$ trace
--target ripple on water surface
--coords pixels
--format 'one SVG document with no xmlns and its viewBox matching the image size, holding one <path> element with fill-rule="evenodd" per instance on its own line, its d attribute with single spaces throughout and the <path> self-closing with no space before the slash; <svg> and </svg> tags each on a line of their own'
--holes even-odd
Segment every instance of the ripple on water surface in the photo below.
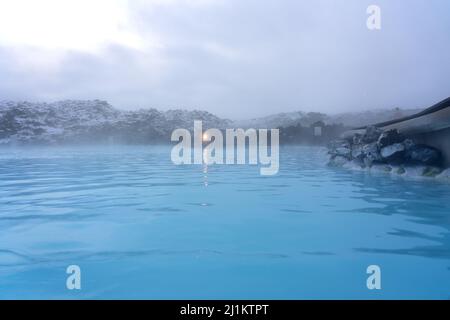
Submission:
<svg viewBox="0 0 450 320">
<path fill-rule="evenodd" d="M 258 166 L 210 166 L 206 172 L 202 166 L 175 166 L 170 163 L 170 147 L 120 146 L 101 147 L 0 149 L 0 298 L 254 298 L 448 298 L 450 286 L 450 186 L 432 181 L 411 181 L 391 178 L 387 175 L 371 175 L 327 168 L 325 149 L 311 147 L 281 147 L 280 173 L 273 177 L 260 176 Z M 65 289 L 65 268 L 71 264 L 79 264 L 83 272 L 83 290 L 76 294 Z M 383 290 L 375 294 L 366 289 L 366 267 L 372 264 L 380 265 L 383 272 Z"/>
</svg>

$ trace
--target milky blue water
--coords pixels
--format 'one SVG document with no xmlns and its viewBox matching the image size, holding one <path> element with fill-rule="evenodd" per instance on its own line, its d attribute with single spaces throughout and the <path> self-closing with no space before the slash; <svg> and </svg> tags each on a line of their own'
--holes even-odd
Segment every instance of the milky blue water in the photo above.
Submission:
<svg viewBox="0 0 450 320">
<path fill-rule="evenodd" d="M 260 176 L 258 166 L 203 166 L 175 166 L 170 162 L 170 147 L 111 146 L 105 147 L 0 149 L 0 299 L 26 298 L 101 299 L 108 298 L 193 299 L 367 299 L 450 298 L 450 185 L 431 181 L 417 181 L 327 168 L 325 149 L 309 147 L 282 147 L 280 173 L 273 177 Z M 81 267 L 81 290 L 68 290 L 66 269 L 70 264 Z M 366 285 L 368 265 L 378 265 L 381 269 L 381 290 L 369 290 Z"/>
</svg>

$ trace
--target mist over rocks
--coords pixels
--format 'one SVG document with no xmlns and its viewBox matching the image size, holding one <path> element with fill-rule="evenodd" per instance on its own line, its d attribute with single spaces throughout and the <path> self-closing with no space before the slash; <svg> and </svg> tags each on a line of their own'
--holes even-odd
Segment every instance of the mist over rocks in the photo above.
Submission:
<svg viewBox="0 0 450 320">
<path fill-rule="evenodd" d="M 221 118 L 207 111 L 195 110 L 190 111 L 178 109 L 161 111 L 154 108 L 125 111 L 111 106 L 108 102 L 100 100 L 65 100 L 51 103 L 41 103 L 21 101 L 0 101 L 0 145 L 26 145 L 41 144 L 48 145 L 57 144 L 100 144 L 104 143 L 143 144 L 165 144 L 170 143 L 170 136 L 173 130 L 180 128 L 193 129 L 194 120 L 201 120 L 206 129 L 211 128 L 223 129 L 230 128 L 281 129 L 281 143 L 304 144 L 314 143 L 319 144 L 326 144 L 329 140 L 337 137 L 345 128 L 357 123 L 375 122 L 381 120 L 389 120 L 401 115 L 411 114 L 416 110 L 405 110 L 397 109 L 368 111 L 331 115 L 315 112 L 295 112 L 279 113 L 263 117 L 244 120 L 230 120 Z M 326 126 L 321 140 L 314 137 L 310 127 L 319 122 Z"/>
<path fill-rule="evenodd" d="M 260 117 L 233 121 L 233 125 L 236 127 L 249 128 L 266 128 L 287 127 L 301 125 L 307 127 L 315 123 L 320 121 L 328 125 L 336 124 L 340 124 L 347 127 L 358 127 L 386 121 L 411 115 L 423 110 L 421 109 L 407 109 L 393 108 L 391 109 L 386 109 L 364 110 L 356 112 L 347 112 L 332 114 L 328 114 L 317 112 L 305 112 L 301 111 L 291 112 L 283 112 Z"/>
<path fill-rule="evenodd" d="M 350 169 L 375 171 L 382 172 L 391 173 L 402 176 L 423 177 L 441 177 L 448 176 L 448 171 L 442 165 L 443 161 L 441 151 L 433 147 L 422 144 L 417 144 L 412 140 L 405 137 L 396 130 L 383 131 L 376 127 L 368 126 L 363 134 L 357 133 L 344 139 L 335 140 L 330 142 L 328 146 L 330 158 L 328 165 L 332 167 L 341 167 Z"/>
<path fill-rule="evenodd" d="M 156 109 L 142 109 L 134 111 L 123 111 L 113 107 L 105 101 L 97 100 L 86 101 L 74 100 L 67 100 L 53 103 L 38 103 L 5 101 L 0 103 L 0 144 L 6 145 L 86 143 L 167 143 L 170 139 L 171 132 L 177 128 L 192 128 L 195 120 L 201 120 L 206 128 L 227 128 L 232 121 L 220 118 L 206 111 L 171 110 L 163 112 Z"/>
</svg>

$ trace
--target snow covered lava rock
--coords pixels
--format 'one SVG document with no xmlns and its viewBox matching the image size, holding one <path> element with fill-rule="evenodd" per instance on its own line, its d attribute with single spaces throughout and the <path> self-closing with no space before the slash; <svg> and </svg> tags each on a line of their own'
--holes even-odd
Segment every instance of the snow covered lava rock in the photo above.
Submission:
<svg viewBox="0 0 450 320">
<path fill-rule="evenodd" d="M 124 143 L 165 143 L 170 142 L 170 136 L 173 130 L 179 128 L 191 129 L 195 120 L 202 120 L 204 128 L 226 128 L 231 121 L 219 118 L 207 112 L 199 111 L 172 110 L 164 112 L 153 109 L 142 109 L 134 111 L 123 111 L 114 108 L 105 101 L 95 100 L 89 101 L 67 100 L 48 104 L 44 103 L 16 102 L 6 101 L 0 103 L 0 144 L 6 145 L 23 144 L 52 144 L 75 143 L 102 143 L 109 142 Z"/>
<path fill-rule="evenodd" d="M 427 145 L 416 144 L 410 139 L 406 139 L 396 130 L 392 130 L 383 132 L 379 129 L 374 127 L 367 127 L 365 134 L 356 134 L 345 139 L 332 142 L 329 145 L 329 153 L 331 156 L 329 164 L 331 166 L 337 167 L 365 169 L 376 171 L 395 173 L 399 175 L 412 176 L 433 177 L 442 176 L 441 172 L 444 170 L 440 167 L 442 160 L 442 153 L 437 149 Z"/>
<path fill-rule="evenodd" d="M 405 146 L 401 143 L 393 143 L 395 144 L 384 146 L 386 147 L 381 148 L 380 152 L 381 156 L 386 162 L 391 163 L 396 162 L 400 162 L 402 161 L 405 150 Z"/>
<path fill-rule="evenodd" d="M 442 158 L 441 152 L 437 149 L 429 146 L 423 145 L 413 145 L 408 148 L 405 155 L 407 162 L 414 163 L 429 165 L 439 165 Z"/>
</svg>

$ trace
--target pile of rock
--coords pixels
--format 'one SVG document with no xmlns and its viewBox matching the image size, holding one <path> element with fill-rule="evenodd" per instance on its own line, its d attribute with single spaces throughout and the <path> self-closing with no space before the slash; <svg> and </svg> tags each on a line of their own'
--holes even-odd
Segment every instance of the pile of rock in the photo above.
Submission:
<svg viewBox="0 0 450 320">
<path fill-rule="evenodd" d="M 415 175 L 430 176 L 435 176 L 439 175 L 443 172 L 442 163 L 442 154 L 438 149 L 422 144 L 417 144 L 410 139 L 406 138 L 396 130 L 384 131 L 376 127 L 371 126 L 367 128 L 364 134 L 355 134 L 345 139 L 332 141 L 329 145 L 329 153 L 331 157 L 329 165 L 339 167 L 348 167 L 360 169 L 379 169 L 389 172 L 395 172 L 401 175 L 409 172 Z"/>
</svg>

